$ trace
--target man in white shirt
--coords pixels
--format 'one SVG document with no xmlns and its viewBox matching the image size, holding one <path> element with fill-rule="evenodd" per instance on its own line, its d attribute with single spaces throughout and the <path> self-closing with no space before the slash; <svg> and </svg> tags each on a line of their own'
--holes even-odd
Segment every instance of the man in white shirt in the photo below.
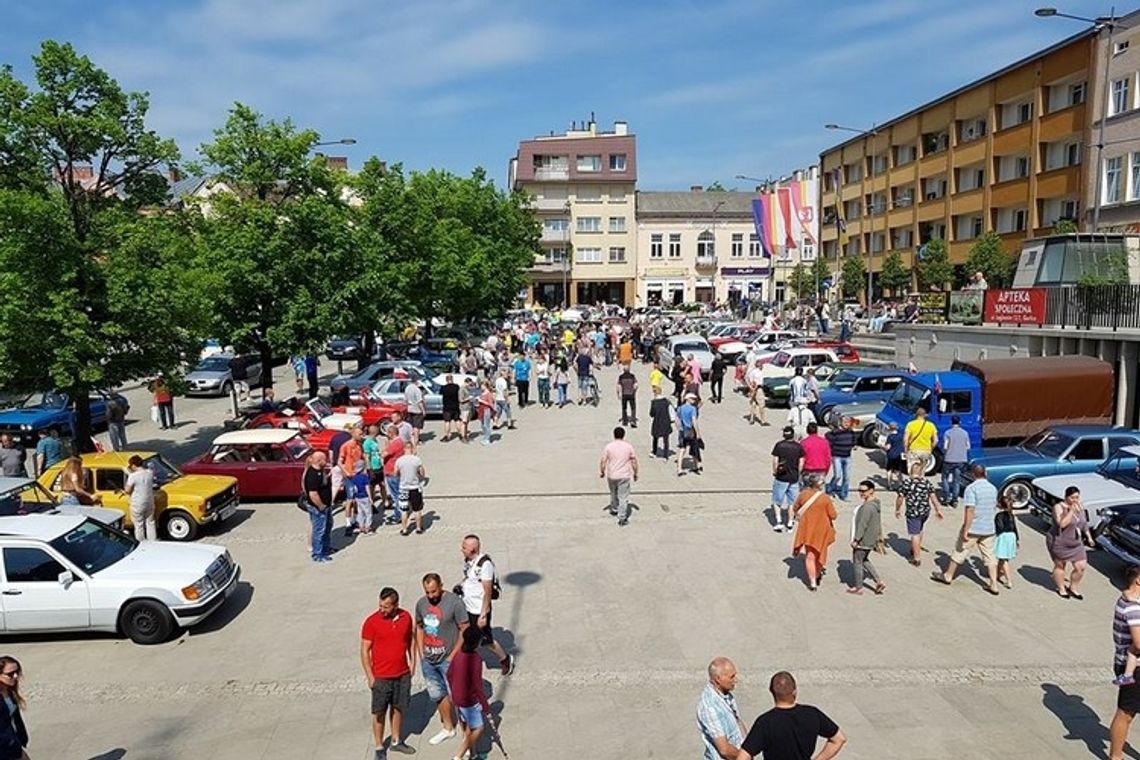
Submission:
<svg viewBox="0 0 1140 760">
<path fill-rule="evenodd" d="M 480 538 L 474 534 L 468 534 L 461 543 L 461 552 L 464 558 L 463 581 L 455 590 L 461 593 L 468 616 L 469 624 L 481 631 L 480 644 L 489 646 L 499 659 L 502 675 L 509 675 L 513 670 L 513 659 L 492 636 L 492 598 L 495 585 L 495 567 L 489 556 L 482 553 Z"/>
<path fill-rule="evenodd" d="M 817 422 L 815 415 L 807 406 L 805 402 L 801 400 L 790 407 L 787 419 L 787 424 L 793 428 L 795 435 L 795 441 L 801 441 L 807 434 L 807 428 L 808 424 Z"/>
<path fill-rule="evenodd" d="M 128 461 L 128 473 L 123 492 L 129 496 L 129 509 L 136 541 L 157 540 L 155 517 L 154 482 L 153 472 L 144 465 L 140 456 L 132 455 Z"/>
<path fill-rule="evenodd" d="M 401 534 L 405 536 L 411 533 L 409 526 L 410 518 L 414 517 L 416 534 L 423 534 L 422 517 L 424 503 L 422 490 L 426 475 L 422 459 L 416 453 L 416 447 L 413 442 L 404 454 L 397 459 L 395 465 L 400 484 L 399 499 L 403 514 Z"/>
<path fill-rule="evenodd" d="M 405 390 L 405 401 L 407 405 L 409 423 L 412 427 L 412 443 L 418 447 L 420 432 L 423 428 L 426 417 L 426 403 L 423 391 L 418 380 L 413 378 L 408 383 Z"/>
<path fill-rule="evenodd" d="M 789 382 L 789 405 L 793 406 L 802 401 L 805 405 L 811 402 L 808 379 L 803 376 L 803 367 L 796 367 L 794 375 Z"/>
<path fill-rule="evenodd" d="M 496 427 L 502 427 L 505 420 L 510 430 L 515 428 L 510 402 L 509 383 L 507 379 L 507 369 L 503 368 L 500 372 L 494 383 L 496 407 Z"/>
<path fill-rule="evenodd" d="M 756 359 L 749 367 L 745 377 L 749 398 L 750 409 L 749 414 L 751 424 L 755 424 L 758 415 L 762 427 L 768 425 L 766 414 L 766 401 L 762 386 L 763 378 L 762 363 Z"/>
</svg>

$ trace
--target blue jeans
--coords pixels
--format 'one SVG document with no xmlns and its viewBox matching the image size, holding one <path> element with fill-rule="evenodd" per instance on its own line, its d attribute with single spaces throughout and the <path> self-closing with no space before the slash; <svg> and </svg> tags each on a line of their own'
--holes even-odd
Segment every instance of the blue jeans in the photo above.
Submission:
<svg viewBox="0 0 1140 760">
<path fill-rule="evenodd" d="M 966 468 L 966 462 L 961 462 L 957 463 L 943 462 L 941 478 L 941 497 L 944 504 L 948 504 L 952 501 L 959 499 L 962 477 Z"/>
<path fill-rule="evenodd" d="M 481 418 L 482 432 L 482 441 L 487 444 L 491 444 L 491 436 L 493 415 L 490 409 L 484 408 L 483 414 Z"/>
<path fill-rule="evenodd" d="M 778 508 L 788 508 L 794 503 L 800 492 L 800 485 L 798 481 L 790 483 L 783 482 L 777 479 L 773 481 L 772 492 L 772 504 Z"/>
<path fill-rule="evenodd" d="M 421 669 L 430 699 L 437 703 L 449 694 L 447 675 L 450 662 L 446 660 L 439 663 L 433 663 L 426 660 L 421 660 Z"/>
<path fill-rule="evenodd" d="M 832 457 L 833 476 L 827 488 L 828 492 L 834 495 L 838 495 L 840 499 L 847 500 L 849 495 L 851 457 Z"/>
<path fill-rule="evenodd" d="M 321 510 L 310 504 L 307 507 L 310 519 L 312 531 L 311 540 L 311 556 L 313 560 L 321 557 L 331 556 L 331 537 L 332 521 L 331 510 L 328 508 Z"/>
<path fill-rule="evenodd" d="M 385 475 L 385 484 L 394 513 L 392 518 L 394 522 L 400 522 L 402 518 L 402 514 L 399 505 L 399 497 L 400 489 L 399 474 L 395 475 Z"/>
<path fill-rule="evenodd" d="M 568 394 L 568 384 L 561 383 L 557 385 L 558 403 L 560 407 L 568 403 L 569 403 Z"/>
</svg>

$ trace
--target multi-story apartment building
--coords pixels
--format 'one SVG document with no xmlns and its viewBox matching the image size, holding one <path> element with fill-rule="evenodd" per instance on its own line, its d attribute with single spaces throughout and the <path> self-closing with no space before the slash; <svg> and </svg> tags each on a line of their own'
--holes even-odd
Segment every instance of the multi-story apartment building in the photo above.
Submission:
<svg viewBox="0 0 1140 760">
<path fill-rule="evenodd" d="M 685 302 L 735 302 L 743 298 L 766 299 L 770 286 L 770 259 L 763 255 L 753 220 L 752 203 L 756 196 L 750 192 L 706 191 L 695 185 L 687 192 L 638 192 L 636 205 L 637 227 L 637 306 L 675 305 Z"/>
<path fill-rule="evenodd" d="M 905 263 L 912 266 L 919 248 L 932 238 L 946 239 L 952 263 L 963 264 L 974 239 L 990 229 L 1000 234 L 1008 251 L 1016 251 L 1024 238 L 1047 233 L 1060 218 L 1081 219 L 1089 206 L 1090 138 L 1091 119 L 1088 102 L 1097 51 L 1097 31 L 1089 29 L 822 152 L 820 160 L 823 188 L 820 199 L 822 254 L 832 261 L 838 254 L 868 256 L 871 271 L 878 272 L 888 251 L 901 251 Z M 848 242 L 841 252 L 838 216 L 845 220 Z"/>
<path fill-rule="evenodd" d="M 1117 20 L 1111 28 L 1106 26 L 1097 37 L 1094 61 L 1096 76 L 1092 78 L 1097 84 L 1089 89 L 1092 138 L 1088 144 L 1099 144 L 1101 119 L 1107 104 L 1107 117 L 1104 121 L 1103 154 L 1099 179 L 1093 169 L 1085 173 L 1086 218 L 1093 216 L 1098 188 L 1100 192 L 1099 230 L 1135 233 L 1140 232 L 1140 28 L 1140 11 Z M 1096 147 L 1089 153 L 1090 169 L 1096 166 Z"/>
<path fill-rule="evenodd" d="M 615 122 L 613 132 L 599 132 L 593 119 L 561 134 L 521 141 L 507 173 L 510 187 L 528 193 L 533 199 L 533 211 L 542 224 L 541 250 L 531 271 L 531 290 L 528 301 L 548 306 L 603 302 L 628 306 L 634 305 L 636 234 L 634 218 L 637 168 L 636 141 L 625 122 Z"/>
</svg>

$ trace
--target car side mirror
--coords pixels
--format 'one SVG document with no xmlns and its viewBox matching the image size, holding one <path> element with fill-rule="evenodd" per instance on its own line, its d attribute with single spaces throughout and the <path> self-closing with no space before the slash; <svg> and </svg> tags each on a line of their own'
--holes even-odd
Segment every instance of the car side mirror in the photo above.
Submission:
<svg viewBox="0 0 1140 760">
<path fill-rule="evenodd" d="M 1065 461 L 1070 462 L 1070 463 L 1076 461 L 1076 457 L 1072 454 L 1069 454 L 1065 456 Z"/>
<path fill-rule="evenodd" d="M 65 570 L 60 572 L 57 578 L 58 582 L 64 589 L 68 589 L 75 579 L 73 573 L 69 570 Z"/>
</svg>

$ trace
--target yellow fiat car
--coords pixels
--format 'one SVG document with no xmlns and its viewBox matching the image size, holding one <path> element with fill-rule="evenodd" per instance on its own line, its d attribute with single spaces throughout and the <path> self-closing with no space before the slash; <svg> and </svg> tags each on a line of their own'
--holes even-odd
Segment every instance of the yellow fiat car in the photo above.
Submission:
<svg viewBox="0 0 1140 760">
<path fill-rule="evenodd" d="M 191 541 L 203 526 L 223 522 L 235 514 L 239 504 L 237 481 L 234 477 L 207 475 L 185 475 L 163 457 L 155 452 L 133 451 L 83 454 L 82 459 L 87 490 L 101 497 L 103 506 L 121 511 L 124 515 L 124 525 L 131 526 L 129 498 L 123 491 L 128 473 L 127 463 L 132 456 L 138 455 L 155 476 L 155 490 L 156 523 L 167 538 L 176 541 Z M 37 479 L 42 486 L 58 496 L 60 476 L 65 462 L 58 462 Z"/>
</svg>

